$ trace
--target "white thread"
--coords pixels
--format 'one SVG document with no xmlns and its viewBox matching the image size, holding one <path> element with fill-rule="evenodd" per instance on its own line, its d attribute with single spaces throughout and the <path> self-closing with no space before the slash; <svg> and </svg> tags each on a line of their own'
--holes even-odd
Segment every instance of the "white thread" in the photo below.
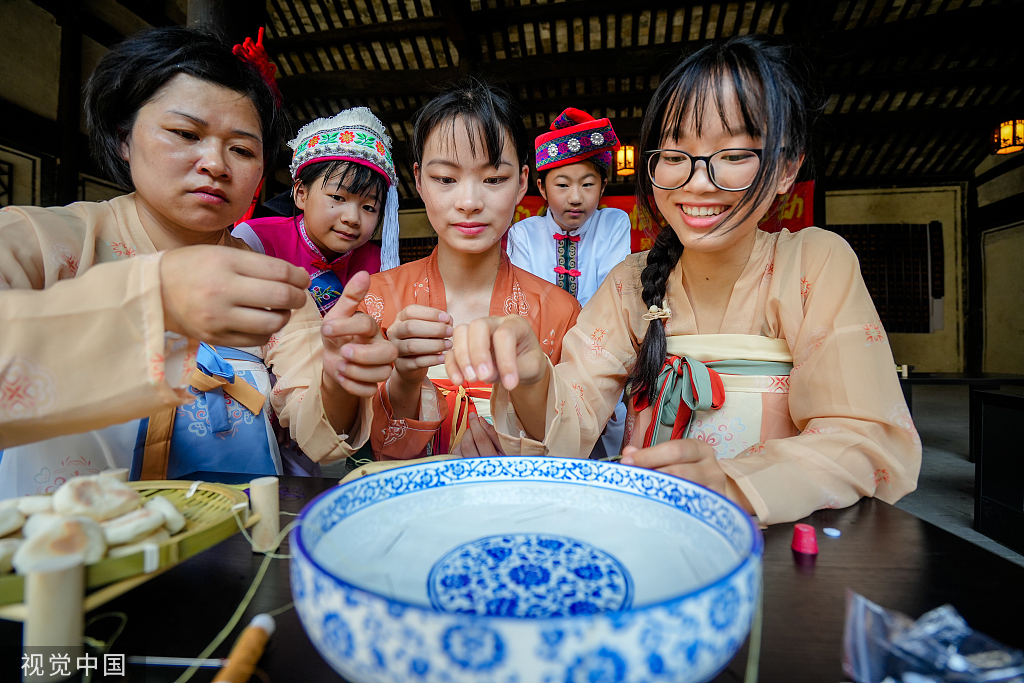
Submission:
<svg viewBox="0 0 1024 683">
<path fill-rule="evenodd" d="M 192 484 L 185 495 L 185 499 L 191 498 L 196 492 L 199 486 L 204 482 L 200 481 L 196 481 L 192 483 Z"/>
<path fill-rule="evenodd" d="M 249 504 L 246 502 L 240 502 L 231 507 L 232 512 L 247 508 Z"/>
</svg>

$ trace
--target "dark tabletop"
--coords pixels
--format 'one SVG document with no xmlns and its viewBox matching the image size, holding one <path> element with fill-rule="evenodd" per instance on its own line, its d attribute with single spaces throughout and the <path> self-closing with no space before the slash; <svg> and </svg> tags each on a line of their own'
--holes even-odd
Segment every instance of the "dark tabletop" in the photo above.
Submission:
<svg viewBox="0 0 1024 683">
<path fill-rule="evenodd" d="M 899 379 L 904 383 L 918 384 L 965 385 L 993 388 L 1006 385 L 1024 385 L 1024 375 L 1018 374 L 979 372 L 939 373 L 910 372 L 908 377 Z"/>
<path fill-rule="evenodd" d="M 819 511 L 805 520 L 817 527 L 820 552 L 812 566 L 800 566 L 789 547 L 793 524 L 778 524 L 765 531 L 764 622 L 759 681 L 832 683 L 847 680 L 842 671 L 840 652 L 847 586 L 886 608 L 917 616 L 944 603 L 952 603 L 974 628 L 1017 648 L 1024 648 L 1024 632 L 1019 623 L 1024 610 L 1024 569 L 885 503 L 869 498 L 848 509 Z M 123 612 L 129 616 L 126 629 L 114 645 L 114 653 L 196 657 L 224 626 L 250 585 L 263 557 L 252 553 L 242 535 L 236 535 L 91 613 Z M 276 616 L 277 629 L 260 664 L 274 683 L 293 681 L 342 682 L 310 644 L 293 609 Z M 239 632 L 255 614 L 271 611 L 291 603 L 287 560 L 274 560 L 237 630 L 213 655 L 225 657 Z M 281 510 L 296 512 L 337 480 L 281 477 Z M 0 642 L 4 660 L 0 680 L 14 680 L 21 625 L 0 620 Z M 173 681 L 182 670 L 128 666 L 129 681 Z M 742 681 L 746 663 L 746 647 L 715 681 Z M 87 630 L 87 634 L 102 639 L 109 633 L 102 621 Z M 833 526 L 842 532 L 840 539 L 827 538 L 820 529 Z M 191 680 L 210 681 L 212 670 L 203 670 Z M 292 518 L 282 516 L 282 526 Z M 287 540 L 280 552 L 288 552 Z"/>
</svg>

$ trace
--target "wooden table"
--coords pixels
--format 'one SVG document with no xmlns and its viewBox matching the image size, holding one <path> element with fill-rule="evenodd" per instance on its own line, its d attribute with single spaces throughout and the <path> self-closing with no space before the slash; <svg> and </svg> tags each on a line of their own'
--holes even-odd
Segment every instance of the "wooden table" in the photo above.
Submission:
<svg viewBox="0 0 1024 683">
<path fill-rule="evenodd" d="M 885 503 L 869 498 L 846 510 L 816 512 L 806 520 L 818 528 L 820 552 L 813 567 L 798 566 L 789 547 L 793 524 L 776 525 L 765 531 L 764 626 L 759 681 L 831 683 L 847 680 L 841 669 L 841 643 L 847 586 L 883 606 L 916 616 L 945 603 L 952 603 L 972 626 L 1012 646 L 1024 649 L 1024 631 L 1019 624 L 1024 608 L 1024 569 Z M 114 653 L 195 657 L 222 628 L 249 587 L 263 557 L 252 554 L 245 540 L 239 534 L 113 601 L 99 611 L 121 611 L 128 615 L 127 629 L 115 644 Z M 260 664 L 274 683 L 342 681 L 311 646 L 293 609 L 277 616 L 278 628 Z M 287 560 L 274 560 L 242 623 L 246 625 L 253 615 L 285 606 L 291 601 Z M 282 477 L 281 509 L 297 512 L 317 494 L 334 484 L 335 480 Z M 0 621 L 0 681 L 17 680 L 21 624 Z M 181 670 L 128 666 L 129 681 L 173 681 Z M 746 658 L 745 648 L 715 681 L 742 681 Z M 842 537 L 833 540 L 819 532 L 825 526 L 842 530 Z M 214 655 L 225 656 L 238 633 L 233 634 Z M 204 669 L 192 680 L 211 681 L 213 673 Z M 103 638 L 107 632 L 94 626 L 88 634 Z"/>
</svg>

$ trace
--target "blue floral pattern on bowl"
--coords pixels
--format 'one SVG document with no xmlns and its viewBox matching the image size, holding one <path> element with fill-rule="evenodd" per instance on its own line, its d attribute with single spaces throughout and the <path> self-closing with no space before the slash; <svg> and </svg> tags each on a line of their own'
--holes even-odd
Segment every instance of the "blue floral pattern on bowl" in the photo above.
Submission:
<svg viewBox="0 0 1024 683">
<path fill-rule="evenodd" d="M 690 482 L 652 471 L 615 464 L 566 459 L 509 457 L 437 462 L 386 471 L 328 491 L 306 506 L 291 537 L 292 589 L 297 611 L 311 642 L 334 669 L 353 683 L 422 681 L 430 683 L 584 683 L 697 682 L 710 680 L 727 664 L 745 640 L 761 590 L 762 535 L 745 512 L 723 498 Z M 534 549 L 519 563 L 503 557 L 502 573 L 517 586 L 543 586 L 543 572 L 537 572 L 540 542 L 554 538 L 544 534 L 513 533 L 460 545 L 434 564 L 429 582 L 442 586 L 433 609 L 397 601 L 354 586 L 320 566 L 312 555 L 320 538 L 342 519 L 377 502 L 435 488 L 487 482 L 505 486 L 512 479 L 601 487 L 650 498 L 708 525 L 739 552 L 740 561 L 723 576 L 684 595 L 640 607 L 631 606 L 628 574 L 623 567 L 619 609 L 572 615 L 542 599 L 549 616 L 486 616 L 486 601 L 472 600 L 474 614 L 442 610 L 464 604 L 457 577 L 452 559 L 463 551 L 475 558 L 489 549 L 518 548 L 527 539 Z M 592 564 L 603 572 L 618 562 L 606 552 Z M 597 572 L 586 569 L 580 573 L 592 580 Z"/>
<path fill-rule="evenodd" d="M 428 593 L 432 606 L 439 611 L 522 618 L 548 618 L 628 609 L 633 593 L 629 573 L 615 557 L 582 541 L 552 534 L 510 534 L 479 539 L 455 548 L 434 565 L 428 579 Z"/>
</svg>

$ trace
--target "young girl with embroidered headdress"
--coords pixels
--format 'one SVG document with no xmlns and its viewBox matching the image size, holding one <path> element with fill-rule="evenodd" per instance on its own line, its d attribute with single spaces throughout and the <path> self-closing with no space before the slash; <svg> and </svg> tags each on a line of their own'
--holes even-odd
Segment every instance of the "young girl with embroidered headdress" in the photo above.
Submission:
<svg viewBox="0 0 1024 683">
<path fill-rule="evenodd" d="M 293 181 L 292 196 L 298 214 L 292 217 L 274 217 L 251 219 L 239 224 L 232 233 L 256 251 L 283 259 L 306 270 L 312 279 L 309 289 L 322 315 L 326 313 L 338 299 L 349 278 L 360 270 L 372 273 L 398 266 L 398 207 L 397 182 L 391 150 L 391 141 L 380 121 L 365 106 L 343 111 L 333 117 L 317 119 L 303 127 L 289 145 L 294 151 L 290 169 Z M 369 241 L 378 226 L 382 227 L 383 250 Z"/>
<path fill-rule="evenodd" d="M 521 111 L 508 95 L 473 78 L 446 89 L 417 112 L 411 144 L 417 189 L 423 200 L 428 218 L 438 237 L 438 245 L 429 257 L 374 275 L 363 306 L 399 350 L 394 370 L 375 398 L 371 442 L 376 460 L 387 460 L 459 452 L 471 456 L 479 442 L 493 448 L 489 425 L 473 415 L 487 416 L 491 383 L 471 383 L 455 388 L 444 375 L 443 360 L 455 325 L 496 314 L 515 315 L 536 333 L 543 355 L 559 360 L 563 336 L 575 321 L 580 306 L 569 293 L 512 265 L 502 248 L 502 239 L 527 188 L 526 138 Z"/>
<path fill-rule="evenodd" d="M 639 138 L 644 162 L 637 179 L 638 202 L 651 219 L 666 221 L 649 252 L 630 256 L 612 271 L 563 342 L 563 363 L 553 368 L 530 329 L 514 318 L 490 318 L 456 329 L 446 365 L 455 384 L 469 374 L 502 383 L 495 397 L 495 424 L 504 453 L 586 456 L 625 386 L 630 401 L 622 463 L 658 469 L 694 481 L 728 496 L 766 524 L 799 519 L 820 508 L 848 506 L 867 495 L 892 503 L 915 488 L 922 450 L 894 372 L 893 356 L 851 249 L 838 235 L 814 228 L 771 234 L 756 228 L 776 197 L 788 191 L 808 151 L 810 114 L 801 76 L 789 49 L 752 35 L 713 42 L 679 64 L 661 82 L 646 113 Z"/>
<path fill-rule="evenodd" d="M 86 108 L 93 153 L 115 181 L 134 191 L 107 202 L 79 202 L 62 208 L 5 207 L 0 217 L 0 413 L 0 497 L 52 491 L 69 477 L 113 467 L 130 467 L 132 479 L 164 479 L 203 469 L 261 474 L 315 472 L 317 462 L 347 457 L 366 440 L 370 411 L 368 399 L 388 373 L 396 353 L 367 315 L 354 313 L 369 281 L 367 274 L 351 279 L 340 301 L 322 322 L 306 289 L 310 279 L 302 269 L 249 250 L 229 229 L 246 211 L 285 132 L 280 98 L 262 45 L 249 41 L 232 49 L 215 36 L 196 29 L 166 27 L 138 34 L 110 50 L 99 62 L 86 90 Z M 282 462 L 266 416 L 273 409 L 306 453 L 301 460 Z"/>
</svg>

